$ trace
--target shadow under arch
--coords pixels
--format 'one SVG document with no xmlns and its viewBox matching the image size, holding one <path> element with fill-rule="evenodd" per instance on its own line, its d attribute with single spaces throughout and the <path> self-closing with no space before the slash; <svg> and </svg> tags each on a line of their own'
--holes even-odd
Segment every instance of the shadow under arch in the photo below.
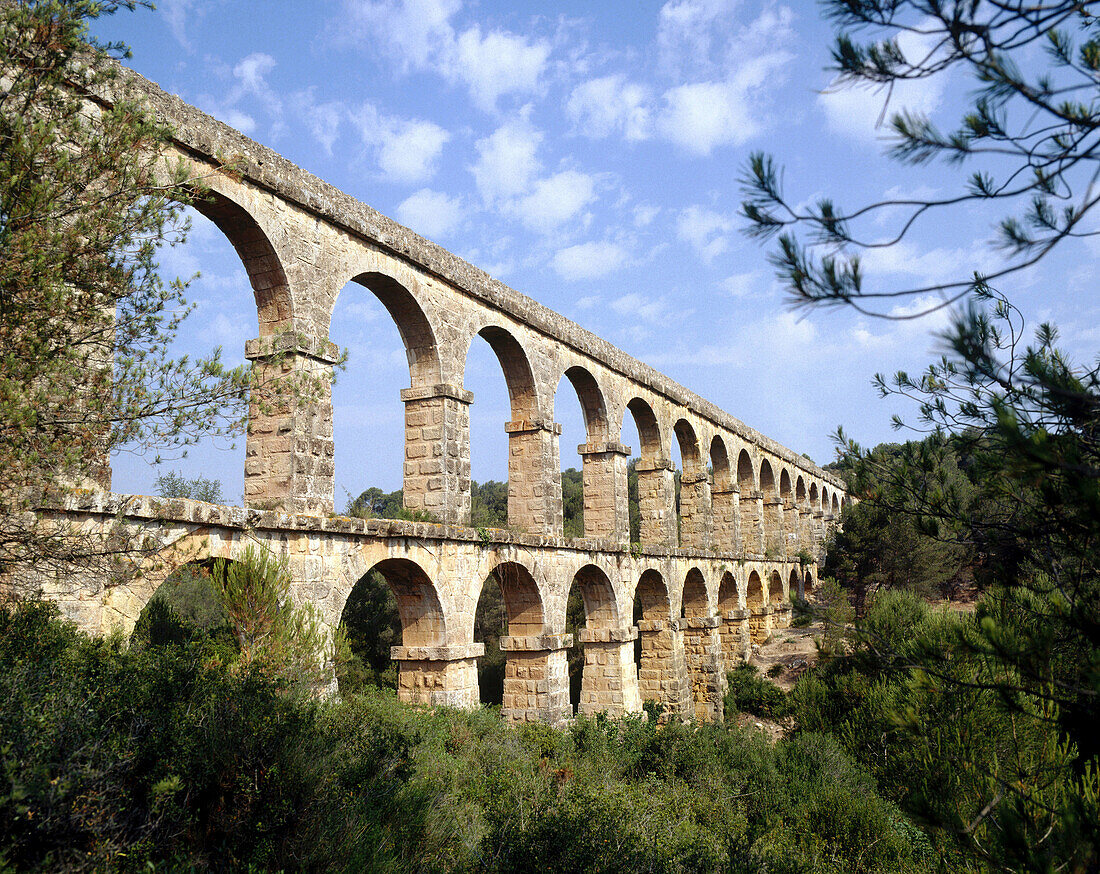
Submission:
<svg viewBox="0 0 1100 874">
<path fill-rule="evenodd" d="M 584 426 L 584 441 L 577 448 L 581 461 L 579 495 L 576 481 L 562 480 L 563 522 L 563 536 L 603 537 L 623 541 L 628 539 L 627 520 L 617 518 L 618 508 L 626 503 L 616 498 L 626 498 L 627 474 L 623 458 L 608 445 L 609 424 L 603 392 L 594 376 L 580 365 L 567 368 L 557 384 L 554 400 L 554 419 L 559 424 L 567 421 L 570 412 L 561 406 L 563 384 L 567 381 L 573 387 L 581 409 Z M 560 467 L 575 470 L 573 464 L 566 464 L 572 453 L 559 445 Z"/>
<path fill-rule="evenodd" d="M 789 575 L 788 584 L 788 591 L 795 594 L 798 600 L 803 600 L 805 595 L 803 587 L 803 578 L 797 569 L 792 569 Z"/>
<path fill-rule="evenodd" d="M 782 578 L 777 569 L 773 570 L 770 577 L 769 590 L 769 602 L 771 606 L 776 607 L 782 605 L 784 601 L 783 584 Z"/>
<path fill-rule="evenodd" d="M 387 310 L 397 328 L 405 347 L 410 371 L 410 387 L 433 386 L 442 382 L 441 367 L 434 330 L 423 309 L 411 291 L 393 277 L 377 271 L 368 271 L 356 275 L 350 280 L 371 292 Z M 333 300 L 334 308 L 338 298 L 338 294 Z"/>
</svg>

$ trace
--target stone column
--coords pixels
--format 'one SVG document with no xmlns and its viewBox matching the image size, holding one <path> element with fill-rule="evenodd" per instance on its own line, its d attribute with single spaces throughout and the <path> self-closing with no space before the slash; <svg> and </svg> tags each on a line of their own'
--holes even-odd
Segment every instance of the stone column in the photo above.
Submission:
<svg viewBox="0 0 1100 874">
<path fill-rule="evenodd" d="M 561 432 L 561 424 L 539 419 L 507 422 L 504 427 L 509 436 L 508 523 L 529 533 L 561 537 L 563 526 L 560 467 L 557 439 Z"/>
<path fill-rule="evenodd" d="M 709 483 L 706 471 L 694 474 L 682 473 L 680 482 L 681 532 L 680 540 L 683 547 L 706 552 L 710 547 L 711 524 L 711 513 Z"/>
<path fill-rule="evenodd" d="M 629 519 L 627 463 L 631 450 L 621 443 L 607 441 L 578 445 L 578 451 L 583 460 L 584 537 L 605 538 L 620 543 L 629 543 Z"/>
<path fill-rule="evenodd" d="M 751 610 L 748 622 L 752 644 L 763 644 L 771 634 L 771 618 L 774 608 L 770 605 L 766 605 L 755 610 Z"/>
<path fill-rule="evenodd" d="M 784 542 L 783 505 L 781 500 L 773 497 L 763 499 L 763 510 L 765 554 L 773 559 L 780 559 L 785 555 Z"/>
<path fill-rule="evenodd" d="M 813 516 L 811 511 L 808 506 L 804 506 L 798 509 L 799 527 L 799 549 L 804 550 L 812 556 L 813 554 Z"/>
<path fill-rule="evenodd" d="M 542 722 L 552 725 L 561 725 L 573 716 L 570 702 L 567 648 L 573 645 L 573 637 L 569 634 L 545 634 L 532 636 L 506 636 L 499 639 L 500 648 L 506 654 L 502 715 L 505 721 L 512 724 L 527 722 Z"/>
<path fill-rule="evenodd" d="M 798 524 L 799 520 L 797 508 L 793 500 L 787 499 L 783 505 L 784 535 L 783 542 L 785 558 L 793 558 L 797 553 L 799 548 L 799 539 Z"/>
<path fill-rule="evenodd" d="M 694 715 L 697 721 L 721 721 L 724 713 L 723 699 L 727 686 L 719 627 L 721 622 L 718 616 L 705 617 L 684 617 L 680 621 L 684 630 L 684 649 L 692 687 L 692 698 L 694 702 Z"/>
<path fill-rule="evenodd" d="M 583 645 L 584 659 L 582 682 L 578 712 L 588 716 L 602 711 L 616 717 L 628 713 L 642 711 L 638 685 L 638 677 L 633 658 L 633 642 L 638 636 L 638 629 L 632 625 L 628 627 L 593 629 L 586 628 L 578 630 L 577 639 Z"/>
<path fill-rule="evenodd" d="M 691 685 L 685 654 L 683 634 L 680 625 L 681 620 L 642 620 L 637 623 L 640 638 L 641 660 L 638 673 L 639 692 L 642 700 L 652 700 L 666 706 L 660 720 L 666 721 L 674 715 L 684 719 L 691 718 L 694 714 Z"/>
<path fill-rule="evenodd" d="M 763 556 L 765 549 L 763 518 L 763 498 L 762 493 L 753 490 L 746 499 L 743 495 L 739 501 L 740 515 L 740 530 L 742 554 Z"/>
<path fill-rule="evenodd" d="M 750 614 L 748 610 L 737 609 L 722 612 L 721 639 L 723 656 L 726 670 L 731 670 L 747 659 L 751 648 L 751 640 L 749 624 Z"/>
<path fill-rule="evenodd" d="M 777 605 L 773 605 L 774 612 L 772 616 L 772 625 L 773 629 L 780 629 L 789 627 L 791 623 L 792 613 L 792 607 L 789 601 Z"/>
<path fill-rule="evenodd" d="M 670 459 L 664 458 L 653 462 L 639 461 L 637 465 L 640 520 L 640 537 L 642 544 L 675 547 L 678 543 L 673 472 L 673 465 Z"/>
<path fill-rule="evenodd" d="M 711 548 L 716 552 L 722 554 L 735 554 L 740 552 L 741 544 L 739 520 L 740 520 L 740 490 L 735 486 L 728 489 L 720 489 L 716 487 L 711 489 L 711 503 L 713 524 L 711 538 Z"/>
<path fill-rule="evenodd" d="M 326 339 L 312 338 L 288 332 L 247 341 L 244 356 L 251 361 L 254 381 L 251 395 L 246 449 L 244 497 L 247 506 L 259 509 L 275 509 L 290 513 L 328 514 L 334 510 L 334 453 L 331 390 L 333 365 L 338 359 L 337 346 Z"/>
<path fill-rule="evenodd" d="M 824 526 L 824 514 L 819 508 L 812 511 L 812 530 L 813 546 L 811 551 L 818 563 L 822 562 L 824 557 L 822 549 L 825 537 Z"/>
<path fill-rule="evenodd" d="M 484 654 L 485 648 L 483 642 L 450 646 L 391 646 L 391 659 L 398 663 L 398 698 L 404 703 L 470 708 L 478 707 L 480 701 L 476 659 Z"/>
<path fill-rule="evenodd" d="M 405 452 L 403 490 L 403 503 L 407 509 L 427 512 L 442 522 L 449 524 L 468 525 L 470 517 L 470 476 L 469 407 L 473 400 L 473 393 L 452 385 L 438 384 L 404 389 L 400 393 L 405 406 Z"/>
</svg>

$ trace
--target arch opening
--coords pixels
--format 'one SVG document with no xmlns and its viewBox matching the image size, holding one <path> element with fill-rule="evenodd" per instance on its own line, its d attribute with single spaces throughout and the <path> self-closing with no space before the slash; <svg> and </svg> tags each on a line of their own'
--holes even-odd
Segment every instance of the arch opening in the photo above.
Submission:
<svg viewBox="0 0 1100 874">
<path fill-rule="evenodd" d="M 156 589 L 141 611 L 129 637 L 131 645 L 157 646 L 183 642 L 201 637 L 211 637 L 223 642 L 235 649 L 239 649 L 236 636 L 231 632 L 228 613 L 213 578 L 214 569 L 219 565 L 224 568 L 231 560 L 220 558 L 207 558 L 186 562 L 170 573 Z"/>
<path fill-rule="evenodd" d="M 482 704 L 501 705 L 512 712 L 538 708 L 537 696 L 528 693 L 525 682 L 535 661 L 546 662 L 545 653 L 501 649 L 501 637 L 521 637 L 541 634 L 544 626 L 542 601 L 536 582 L 526 567 L 515 562 L 501 562 L 485 577 L 474 616 L 473 640 L 485 644 L 485 654 L 478 659 L 479 698 Z"/>
<path fill-rule="evenodd" d="M 607 417 L 602 393 L 594 377 L 581 366 L 567 368 L 558 384 L 554 401 L 554 418 L 560 425 L 559 447 L 567 447 L 564 451 L 560 450 L 563 524 L 563 535 L 568 538 L 614 536 L 617 531 L 615 489 L 626 486 L 617 482 L 617 466 L 622 464 L 615 455 L 594 450 L 607 441 Z M 566 382 L 571 386 L 578 403 L 574 405 L 560 401 Z M 574 456 L 568 448 L 576 446 L 578 455 Z"/>
<path fill-rule="evenodd" d="M 674 476 L 670 457 L 665 451 L 659 425 L 651 405 L 636 396 L 627 405 L 637 431 L 639 456 L 634 465 L 633 477 L 628 477 L 628 490 L 633 489 L 637 499 L 637 541 L 632 531 L 631 540 L 646 545 L 674 545 L 678 543 L 676 488 L 678 481 Z"/>
<path fill-rule="evenodd" d="M 735 490 L 735 482 L 725 442 L 720 435 L 714 435 L 710 447 L 710 461 L 713 478 L 713 487 L 710 494 L 711 541 L 712 548 L 719 552 L 732 553 L 740 549 L 739 524 L 739 495 Z"/>
<path fill-rule="evenodd" d="M 430 497 L 429 479 L 440 479 L 444 456 L 456 454 L 453 445 L 459 436 L 436 433 L 421 423 L 443 418 L 443 408 L 454 401 L 441 395 L 403 400 L 401 388 L 432 388 L 443 381 L 434 332 L 415 296 L 396 279 L 375 271 L 358 274 L 337 293 L 330 315 L 330 340 L 348 351 L 345 375 L 334 383 L 332 391 L 335 493 L 346 496 L 348 515 L 395 517 L 431 515 L 457 522 L 457 518 Z"/>
<path fill-rule="evenodd" d="M 741 661 L 745 646 L 742 631 L 745 620 L 733 617 L 741 615 L 737 587 L 733 574 L 727 571 L 721 576 L 718 592 L 718 608 L 721 621 L 721 639 L 725 670 L 731 670 Z"/>
<path fill-rule="evenodd" d="M 418 680 L 430 670 L 430 664 L 411 660 L 399 661 L 395 666 L 391 660 L 391 646 L 417 647 L 442 646 L 446 638 L 442 606 L 433 582 L 418 564 L 408 559 L 385 559 L 372 566 L 351 588 L 341 614 L 341 624 L 345 629 L 354 660 L 337 678 L 342 695 L 352 692 L 364 685 L 397 687 L 403 701 L 421 700 L 426 685 Z"/>
<path fill-rule="evenodd" d="M 622 681 L 626 670 L 635 671 L 634 663 L 622 664 L 622 646 L 605 641 L 599 632 L 618 628 L 621 623 L 613 587 L 603 571 L 591 563 L 577 571 L 571 583 L 566 607 L 566 632 L 573 635 L 573 644 L 569 651 L 570 701 L 577 713 L 593 714 L 605 710 L 614 710 L 611 700 L 616 691 L 621 695 L 625 692 Z"/>
</svg>

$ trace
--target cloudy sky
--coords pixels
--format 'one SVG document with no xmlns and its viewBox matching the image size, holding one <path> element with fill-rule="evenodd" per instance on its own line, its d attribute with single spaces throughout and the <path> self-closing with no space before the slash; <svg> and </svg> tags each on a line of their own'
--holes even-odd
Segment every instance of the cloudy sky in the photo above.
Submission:
<svg viewBox="0 0 1100 874">
<path fill-rule="evenodd" d="M 759 430 L 824 464 L 835 456 L 829 436 L 839 424 L 866 445 L 896 438 L 889 417 L 911 411 L 899 402 L 879 400 L 869 382 L 875 371 L 920 370 L 939 350 L 934 333 L 944 317 L 900 322 L 866 319 L 850 311 L 791 311 L 761 249 L 741 234 L 739 178 L 751 150 L 766 149 L 782 164 L 793 200 L 831 194 L 843 205 L 956 190 L 958 172 L 900 166 L 884 158 L 883 93 L 831 90 L 827 66 L 831 30 L 814 3 L 707 0 L 620 3 L 432 0 L 159 0 L 157 12 L 120 13 L 97 24 L 97 34 L 131 44 L 132 68 L 303 167 L 651 364 Z M 380 304 L 360 286 L 349 286 L 337 302 L 332 339 L 350 352 L 334 392 L 337 453 L 337 506 L 369 485 L 400 488 L 403 414 L 398 392 L 410 379 L 397 330 Z M 220 344 L 229 360 L 240 360 L 244 342 L 258 333 L 250 288 L 230 245 L 212 225 L 197 216 L 190 241 L 161 258 L 166 272 L 187 276 L 201 272 L 190 293 L 198 308 L 181 333 L 180 350 L 199 351 Z M 925 222 L 905 243 L 866 259 L 869 281 L 896 285 L 958 278 L 996 262 L 988 246 L 995 216 L 967 210 Z M 1065 346 L 1081 360 L 1091 360 L 1100 344 L 1100 315 L 1092 286 L 1091 249 L 1066 247 L 1033 271 L 1001 284 L 1033 324 L 1050 318 L 1061 326 Z M 468 361 L 466 387 L 474 392 L 472 456 L 474 479 L 505 478 L 507 398 L 503 378 L 486 343 L 477 339 Z M 920 83 L 894 92 L 890 108 L 917 108 L 951 124 L 972 84 L 958 78 Z M 231 502 L 242 492 L 243 446 L 201 446 L 165 467 L 219 478 Z M 585 440 L 579 405 L 564 382 L 554 415 L 563 424 L 562 467 L 580 466 L 572 447 Z M 144 458 L 125 454 L 115 461 L 115 490 L 149 492 L 159 471 Z M 885 215 L 872 235 L 888 236 L 893 216 Z M 628 417 L 623 440 L 637 449 L 638 438 Z"/>
</svg>

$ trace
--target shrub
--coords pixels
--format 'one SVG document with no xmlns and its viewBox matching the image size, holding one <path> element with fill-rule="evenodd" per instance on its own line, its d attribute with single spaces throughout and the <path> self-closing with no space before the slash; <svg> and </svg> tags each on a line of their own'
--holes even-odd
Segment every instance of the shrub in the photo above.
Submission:
<svg viewBox="0 0 1100 874">
<path fill-rule="evenodd" d="M 787 694 L 772 683 L 760 677 L 756 667 L 748 664 L 742 664 L 728 673 L 728 690 L 725 697 L 725 709 L 728 714 L 744 712 L 766 718 L 777 720 L 785 718 L 792 713 Z"/>
</svg>

